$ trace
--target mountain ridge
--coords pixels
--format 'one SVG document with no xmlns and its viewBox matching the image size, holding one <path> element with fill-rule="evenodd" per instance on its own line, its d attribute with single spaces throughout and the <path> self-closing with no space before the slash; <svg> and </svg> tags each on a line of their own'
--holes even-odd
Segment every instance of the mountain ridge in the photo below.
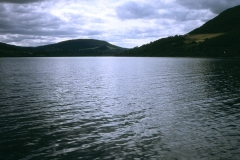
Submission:
<svg viewBox="0 0 240 160">
<path fill-rule="evenodd" d="M 125 50 L 127 49 L 111 44 L 108 42 L 102 40 L 90 39 L 74 39 L 51 44 L 34 47 L 23 47 L 11 45 L 3 43 L 0 42 L 0 57 L 30 57 L 49 56 L 53 57 L 58 56 L 112 56 Z"/>
</svg>

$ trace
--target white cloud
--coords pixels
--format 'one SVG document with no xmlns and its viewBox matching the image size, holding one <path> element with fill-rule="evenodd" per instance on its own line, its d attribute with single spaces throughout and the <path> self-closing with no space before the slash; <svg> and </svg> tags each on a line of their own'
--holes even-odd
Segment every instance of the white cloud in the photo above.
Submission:
<svg viewBox="0 0 240 160">
<path fill-rule="evenodd" d="M 240 4 L 240 0 L 234 0 L 228 3 L 227 7 L 222 7 L 226 0 L 222 0 L 218 2 L 212 3 L 205 0 L 194 1 L 186 0 L 153 0 L 149 1 L 145 0 L 96 0 L 51 0 L 47 1 L 41 0 L 25 0 L 20 2 L 15 0 L 5 0 L 0 2 L 0 40 L 3 42 L 17 45 L 32 46 L 42 45 L 57 42 L 68 39 L 87 38 L 105 40 L 116 45 L 124 47 L 131 47 L 138 46 L 163 37 L 179 34 L 184 34 L 201 25 L 206 21 L 216 16 L 219 11 L 235 5 Z"/>
</svg>

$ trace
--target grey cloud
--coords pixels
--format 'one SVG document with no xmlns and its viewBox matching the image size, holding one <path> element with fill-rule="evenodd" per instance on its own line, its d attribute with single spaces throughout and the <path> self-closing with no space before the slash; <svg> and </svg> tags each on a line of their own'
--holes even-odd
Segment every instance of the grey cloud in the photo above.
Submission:
<svg viewBox="0 0 240 160">
<path fill-rule="evenodd" d="M 198 10 L 200 11 L 193 10 L 189 10 L 183 11 L 185 10 L 181 10 L 179 11 L 174 11 L 172 12 L 168 15 L 169 19 L 173 19 L 170 17 L 174 17 L 175 20 L 180 21 L 185 21 L 200 20 L 204 22 L 210 20 L 208 19 L 212 19 L 215 15 L 208 12 L 210 11 L 204 10 Z"/>
<path fill-rule="evenodd" d="M 181 6 L 184 5 L 183 2 L 191 6 L 191 5 L 187 3 L 188 0 L 180 0 L 176 3 L 166 3 L 163 1 L 158 1 L 158 2 L 153 0 L 153 3 L 152 1 L 147 3 L 133 2 L 128 2 L 116 8 L 116 12 L 119 19 L 123 20 L 134 19 L 162 19 L 160 20 L 169 19 L 179 21 L 199 20 L 205 21 L 210 19 L 214 16 L 213 14 L 209 14 L 209 11 L 203 10 L 196 10 L 186 9 L 185 7 Z M 199 3 L 195 2 L 193 4 L 197 5 Z M 192 1 L 189 0 L 189 3 L 194 1 L 190 0 Z M 181 5 L 178 4 L 179 3 L 181 3 Z"/>
<path fill-rule="evenodd" d="M 22 13 L 16 12 L 16 8 L 8 6 L 8 7 L 5 8 L 5 10 L 0 12 L 0 28 L 4 28 L 4 32 L 3 30 L 1 31 L 0 29 L 0 32 L 11 33 L 18 32 L 22 34 L 29 33 L 34 30 L 47 27 L 51 28 L 58 27 L 58 24 L 61 24 L 61 21 L 57 18 L 47 13 L 39 14 L 33 10 L 35 10 L 38 8 L 32 8 L 32 10 L 31 10 L 28 8 L 25 9 L 28 10 L 28 13 Z"/>
<path fill-rule="evenodd" d="M 128 2 L 116 8 L 116 12 L 118 17 L 123 20 L 126 19 L 131 19 L 148 18 L 152 18 L 157 16 L 158 15 L 158 11 L 155 9 L 153 5 L 146 3 Z"/>
<path fill-rule="evenodd" d="M 210 9 L 213 13 L 218 14 L 227 9 L 235 6 L 240 5 L 240 0 L 196 0 L 198 1 L 190 0 L 176 0 L 176 2 L 190 9 Z"/>
<path fill-rule="evenodd" d="M 83 33 L 84 35 L 93 36 L 100 35 L 104 33 L 102 31 L 94 30 L 92 31 L 84 31 Z"/>
<path fill-rule="evenodd" d="M 70 17 L 67 22 L 43 10 L 37 5 L 24 4 L 20 5 L 14 4 L 0 4 L 0 41 L 11 44 L 25 46 L 37 46 L 52 43 L 59 42 L 59 40 L 62 40 L 78 38 L 82 36 L 89 36 L 89 37 L 101 35 L 103 31 L 100 31 L 100 28 L 96 30 L 87 28 L 76 28 L 75 23 L 79 24 L 84 24 L 85 22 L 84 17 L 77 15 L 67 15 L 65 16 Z"/>
<path fill-rule="evenodd" d="M 20 6 L 21 5 L 12 5 L 0 4 L 0 41 L 13 44 L 24 45 L 28 43 L 32 45 L 36 45 L 44 43 L 47 44 L 45 40 L 41 40 L 39 37 L 49 37 L 61 38 L 68 37 L 75 37 L 81 34 L 70 24 L 68 24 L 60 19 L 54 16 L 49 13 L 43 11 L 37 6 L 25 4 Z M 9 37 L 9 39 L 3 38 L 5 37 Z M 48 43 L 52 41 L 50 39 Z M 19 42 L 21 38 L 21 43 Z M 39 41 L 36 40 L 39 38 Z"/>
<path fill-rule="evenodd" d="M 31 36 L 25 35 L 11 34 L 12 35 L 7 35 L 7 37 L 5 36 L 4 38 L 3 36 L 4 42 L 8 43 L 13 42 L 14 39 L 14 42 L 18 43 L 19 42 L 23 41 L 24 38 L 24 40 L 31 39 L 40 39 L 43 37 L 39 36 Z"/>
<path fill-rule="evenodd" d="M 20 4 L 27 3 L 32 3 L 44 1 L 46 0 L 0 0 L 0 3 L 16 3 Z"/>
<path fill-rule="evenodd" d="M 0 38 L 6 43 L 13 44 L 13 45 L 30 46 L 39 46 L 47 44 L 49 44 L 49 42 L 57 42 L 55 38 L 47 36 L 43 36 L 27 35 L 11 34 L 7 34 L 7 36 L 0 35 Z M 34 45 L 29 45 L 29 44 L 33 44 Z"/>
</svg>

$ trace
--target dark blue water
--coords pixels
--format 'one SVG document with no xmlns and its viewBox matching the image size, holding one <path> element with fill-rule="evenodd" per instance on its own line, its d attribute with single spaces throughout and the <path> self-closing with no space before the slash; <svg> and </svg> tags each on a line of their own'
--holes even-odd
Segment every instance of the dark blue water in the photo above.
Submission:
<svg viewBox="0 0 240 160">
<path fill-rule="evenodd" d="M 120 58 L 107 57 L 103 58 L 0 58 L 0 159 L 6 160 L 55 159 L 134 159 L 138 160 L 147 159 L 180 159 L 239 159 L 240 155 L 240 59 L 157 58 Z"/>
</svg>

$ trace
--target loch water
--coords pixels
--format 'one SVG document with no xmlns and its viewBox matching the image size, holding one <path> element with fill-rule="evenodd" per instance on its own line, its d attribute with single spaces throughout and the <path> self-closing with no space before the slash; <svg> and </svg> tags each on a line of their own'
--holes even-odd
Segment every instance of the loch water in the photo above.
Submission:
<svg viewBox="0 0 240 160">
<path fill-rule="evenodd" d="M 129 160 L 133 159 L 140 160 L 151 160 L 214 159 L 218 160 L 222 159 L 237 160 L 240 156 L 240 59 L 177 58 L 153 58 L 99 57 L 63 58 L 0 58 L 0 159 L 5 160 L 68 159 L 95 160 L 110 159 Z"/>
</svg>

